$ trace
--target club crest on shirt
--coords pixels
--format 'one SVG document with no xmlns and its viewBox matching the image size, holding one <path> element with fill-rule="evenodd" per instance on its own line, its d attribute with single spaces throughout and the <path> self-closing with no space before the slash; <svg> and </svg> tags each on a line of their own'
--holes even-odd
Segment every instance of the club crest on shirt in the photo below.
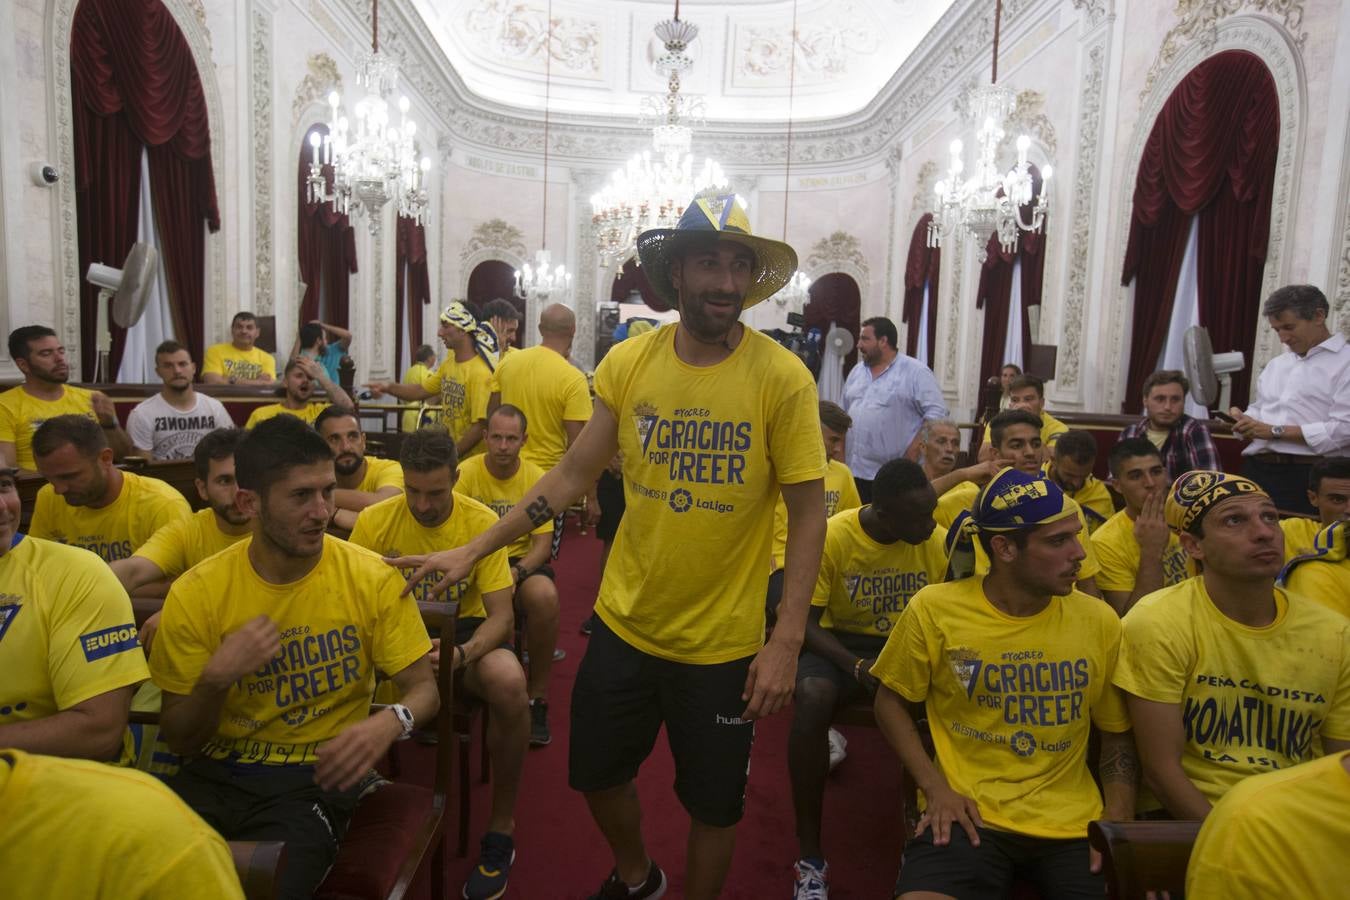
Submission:
<svg viewBox="0 0 1350 900">
<path fill-rule="evenodd" d="M 10 626 L 17 617 L 22 607 L 19 603 L 20 596 L 10 594 L 0 594 L 0 616 L 0 641 L 4 638 Z"/>
<path fill-rule="evenodd" d="M 658 418 L 658 409 L 652 404 L 644 400 L 635 404 L 633 408 L 633 419 L 639 443 L 645 453 L 653 430 Z"/>
<path fill-rule="evenodd" d="M 947 651 L 949 664 L 953 673 L 959 682 L 966 688 L 968 697 L 972 696 L 978 676 L 983 664 L 977 652 L 968 648 L 953 648 Z"/>
</svg>

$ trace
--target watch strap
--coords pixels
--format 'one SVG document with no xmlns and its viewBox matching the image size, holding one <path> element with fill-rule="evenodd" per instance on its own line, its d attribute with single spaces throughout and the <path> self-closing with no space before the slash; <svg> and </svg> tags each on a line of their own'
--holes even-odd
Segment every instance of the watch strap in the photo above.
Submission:
<svg viewBox="0 0 1350 900">
<path fill-rule="evenodd" d="M 389 708 L 395 715 L 399 722 L 402 728 L 402 737 L 407 739 L 412 733 L 415 726 L 415 721 L 412 713 L 404 704 L 392 704 Z"/>
</svg>

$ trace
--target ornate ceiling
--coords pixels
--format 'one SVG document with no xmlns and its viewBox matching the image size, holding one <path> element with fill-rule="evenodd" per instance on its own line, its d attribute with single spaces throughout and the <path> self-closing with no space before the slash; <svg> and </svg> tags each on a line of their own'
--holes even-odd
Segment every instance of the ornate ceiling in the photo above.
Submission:
<svg viewBox="0 0 1350 900">
<path fill-rule="evenodd" d="M 467 86 L 484 98 L 523 109 L 543 109 L 545 69 L 550 68 L 550 110 L 588 115 L 634 115 L 643 97 L 665 91 L 665 83 L 651 63 L 662 50 L 652 28 L 674 12 L 674 0 L 554 0 L 552 37 L 547 24 L 548 0 L 413 0 L 414 7 Z M 799 0 L 792 112 L 794 119 L 825 119 L 856 112 L 872 100 L 948 8 L 954 0 Z M 682 93 L 703 97 L 709 121 L 781 121 L 787 118 L 792 52 L 793 0 L 736 0 L 718 3 L 681 3 L 680 18 L 700 28 L 689 52 L 696 64 L 683 80 Z"/>
</svg>

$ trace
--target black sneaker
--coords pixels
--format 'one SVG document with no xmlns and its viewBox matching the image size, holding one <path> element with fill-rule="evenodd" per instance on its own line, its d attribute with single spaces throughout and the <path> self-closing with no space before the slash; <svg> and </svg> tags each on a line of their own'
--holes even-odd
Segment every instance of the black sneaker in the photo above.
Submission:
<svg viewBox="0 0 1350 900">
<path fill-rule="evenodd" d="M 512 836 L 488 831 L 481 840 L 479 863 L 471 872 L 463 888 L 462 896 L 468 900 L 495 900 L 505 894 L 511 867 L 515 858 Z"/>
<path fill-rule="evenodd" d="M 657 864 L 652 860 L 647 878 L 638 888 L 632 889 L 618 876 L 617 869 L 613 870 L 608 878 L 602 885 L 598 893 L 591 896 L 588 900 L 654 900 L 663 896 L 666 892 L 667 884 L 664 874 Z"/>
<path fill-rule="evenodd" d="M 529 702 L 530 710 L 530 730 L 529 745 L 533 747 L 540 747 L 548 745 L 551 741 L 551 736 L 548 724 L 548 704 L 546 700 L 540 699 L 534 699 Z"/>
</svg>

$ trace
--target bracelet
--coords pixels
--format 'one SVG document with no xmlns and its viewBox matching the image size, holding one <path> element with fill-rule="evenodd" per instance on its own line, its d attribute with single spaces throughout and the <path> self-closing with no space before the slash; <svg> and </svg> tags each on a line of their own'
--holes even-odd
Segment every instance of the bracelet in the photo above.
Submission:
<svg viewBox="0 0 1350 900">
<path fill-rule="evenodd" d="M 864 659 L 860 657 L 855 662 L 853 669 L 853 676 L 856 681 L 860 681 L 860 672 Z"/>
<path fill-rule="evenodd" d="M 466 649 L 464 644 L 455 644 L 454 650 L 458 651 L 460 656 L 460 668 L 466 668 L 469 662 Z"/>
</svg>

